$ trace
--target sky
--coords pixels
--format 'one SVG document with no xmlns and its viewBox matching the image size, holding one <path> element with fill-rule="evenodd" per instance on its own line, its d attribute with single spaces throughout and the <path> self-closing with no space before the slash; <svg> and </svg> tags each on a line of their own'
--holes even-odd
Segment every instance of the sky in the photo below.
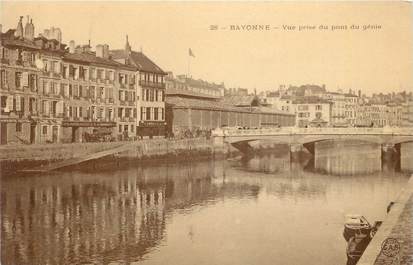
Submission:
<svg viewBox="0 0 413 265">
<path fill-rule="evenodd" d="M 126 33 L 133 50 L 141 50 L 165 71 L 171 71 L 175 74 L 189 74 L 193 77 L 219 83 L 224 82 L 226 87 L 243 87 L 258 91 L 278 89 L 279 85 L 325 84 L 328 90 L 362 90 L 365 94 L 406 90 L 413 91 L 413 13 L 412 4 L 407 2 L 309 2 L 302 3 L 286 2 L 137 2 L 9 2 L 1 1 L 0 16 L 3 31 L 16 27 L 19 16 L 24 16 L 23 25 L 28 14 L 32 19 L 37 34 L 52 26 L 62 28 L 64 44 L 74 39 L 77 44 L 87 44 L 90 39 L 92 46 L 105 43 L 112 49 L 124 48 Z M 268 25 L 271 30 L 231 30 L 231 25 Z M 299 30 L 298 26 L 310 26 L 316 29 Z M 189 57 L 188 52 L 190 47 L 196 57 Z M 293 30 L 286 30 L 285 25 L 297 27 Z M 210 25 L 217 25 L 219 30 L 211 30 Z M 351 25 L 359 25 L 359 29 L 350 29 Z M 363 29 L 363 25 L 373 25 L 374 27 Z M 328 29 L 319 29 L 322 24 Z"/>
</svg>

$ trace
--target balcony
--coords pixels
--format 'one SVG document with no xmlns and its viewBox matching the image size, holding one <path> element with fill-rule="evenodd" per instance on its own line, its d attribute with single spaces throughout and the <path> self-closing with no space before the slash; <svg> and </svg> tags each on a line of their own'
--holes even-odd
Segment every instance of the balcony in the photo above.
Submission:
<svg viewBox="0 0 413 265">
<path fill-rule="evenodd" d="M 28 67 L 36 68 L 34 67 L 36 67 L 34 63 L 35 62 L 29 61 L 23 61 L 23 66 Z"/>
<path fill-rule="evenodd" d="M 139 84 L 140 86 L 145 87 L 151 87 L 156 88 L 165 89 L 165 83 L 157 83 L 149 81 L 141 80 L 140 79 Z"/>
<path fill-rule="evenodd" d="M 131 106 L 135 106 L 135 102 L 133 101 L 128 101 L 128 105 Z"/>
</svg>

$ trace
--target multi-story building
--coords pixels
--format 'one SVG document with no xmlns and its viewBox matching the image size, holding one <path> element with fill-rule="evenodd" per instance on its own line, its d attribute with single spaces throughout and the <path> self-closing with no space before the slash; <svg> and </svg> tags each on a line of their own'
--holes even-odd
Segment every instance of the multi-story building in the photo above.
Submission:
<svg viewBox="0 0 413 265">
<path fill-rule="evenodd" d="M 383 127 L 388 125 L 389 110 L 386 104 L 374 104 L 366 103 L 368 104 L 363 104 L 358 106 L 357 110 L 356 121 L 356 126 L 369 127 Z"/>
<path fill-rule="evenodd" d="M 1 128 L 1 144 L 67 142 L 77 142 L 97 140 L 96 135 L 105 135 L 104 140 L 129 139 L 137 136 L 147 136 L 164 135 L 165 127 L 165 93 L 164 72 L 142 53 L 133 52 L 128 42 L 123 52 L 109 51 L 109 45 L 97 45 L 96 51 L 92 51 L 90 45 L 76 46 L 72 40 L 68 48 L 57 39 L 47 39 L 44 35 L 34 38 L 34 25 L 30 19 L 24 28 L 21 16 L 16 28 L 1 34 L 0 50 L 1 54 L 1 114 L 0 118 Z"/>
<path fill-rule="evenodd" d="M 332 103 L 331 122 L 331 126 L 354 126 L 356 122 L 356 113 L 357 107 L 359 103 L 359 97 L 351 93 L 330 92 L 326 92 L 321 98 L 328 100 Z"/>
<path fill-rule="evenodd" d="M 225 87 L 224 83 L 218 84 L 213 83 L 199 79 L 197 80 L 192 78 L 185 75 L 177 75 L 175 78 L 172 72 L 168 72 L 168 74 L 165 78 L 166 84 L 166 94 L 171 93 L 176 94 L 177 92 L 181 93 L 185 93 L 192 94 L 197 96 L 201 95 L 205 95 L 206 97 L 219 98 L 224 96 Z"/>
<path fill-rule="evenodd" d="M 165 76 L 168 74 L 165 72 L 145 55 L 143 52 L 137 52 L 132 50 L 127 37 L 125 48 L 120 50 L 111 50 L 110 53 L 111 58 L 117 62 L 127 66 L 134 67 L 136 79 L 132 80 L 124 79 L 124 82 L 135 82 L 136 86 L 137 106 L 139 106 L 137 110 L 137 135 L 143 137 L 147 136 L 151 137 L 156 136 L 161 136 L 165 135 L 165 128 L 166 124 L 165 119 Z"/>
<path fill-rule="evenodd" d="M 402 104 L 392 103 L 388 103 L 387 106 L 387 121 L 388 119 L 387 125 L 393 127 L 401 127 L 403 123 L 403 108 Z"/>
<path fill-rule="evenodd" d="M 323 95 L 323 98 L 331 102 L 331 125 L 334 126 L 340 126 L 349 125 L 347 124 L 346 111 L 346 98 L 344 94 L 343 93 L 333 92 L 328 92 Z"/>
<path fill-rule="evenodd" d="M 22 17 L 20 18 L 16 29 L 11 29 L 1 35 L 1 114 L 0 118 L 1 126 L 1 144 L 36 143 L 58 142 L 61 128 L 62 116 L 61 108 L 63 103 L 61 99 L 57 96 L 59 75 L 58 70 L 61 61 L 60 57 L 64 49 L 64 45 L 52 40 L 34 37 L 34 26 L 31 20 L 27 22 L 23 30 Z"/>
<path fill-rule="evenodd" d="M 402 103 L 402 126 L 405 127 L 413 127 L 413 100 L 407 100 L 406 102 Z"/>
<path fill-rule="evenodd" d="M 63 128 L 64 126 L 63 140 L 69 142 L 77 142 L 87 140 L 88 135 L 97 132 L 106 133 L 118 139 L 125 139 L 136 134 L 137 113 L 136 96 L 136 88 L 135 83 L 128 80 L 135 80 L 135 68 L 121 64 L 109 59 L 109 49 L 108 45 L 97 45 L 96 52 L 91 52 L 89 45 L 74 47 L 74 42 L 70 42 L 69 52 L 63 55 L 61 94 L 65 99 Z"/>
<path fill-rule="evenodd" d="M 345 110 L 344 115 L 345 113 L 346 123 L 351 126 L 355 126 L 356 122 L 357 109 L 359 104 L 359 97 L 356 95 L 352 93 L 346 93 L 348 94 L 344 94 L 344 100 L 345 104 L 344 106 Z"/>
<path fill-rule="evenodd" d="M 296 116 L 296 126 L 301 127 L 325 127 L 331 124 L 331 115 L 332 109 L 330 101 L 316 97 L 301 97 L 303 98 L 298 98 L 293 101 L 294 106 L 295 104 Z"/>
</svg>

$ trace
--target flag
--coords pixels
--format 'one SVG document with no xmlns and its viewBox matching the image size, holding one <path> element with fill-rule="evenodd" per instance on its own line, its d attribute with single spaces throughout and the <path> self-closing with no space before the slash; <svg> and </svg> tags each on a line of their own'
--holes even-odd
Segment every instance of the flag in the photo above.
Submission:
<svg viewBox="0 0 413 265">
<path fill-rule="evenodd" d="M 189 49 L 189 56 L 195 57 L 194 53 L 192 51 L 190 47 Z"/>
</svg>

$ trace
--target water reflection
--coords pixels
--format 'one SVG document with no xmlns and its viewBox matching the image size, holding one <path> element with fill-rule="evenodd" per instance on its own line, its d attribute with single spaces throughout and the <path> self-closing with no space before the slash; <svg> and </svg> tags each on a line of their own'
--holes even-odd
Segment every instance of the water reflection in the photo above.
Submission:
<svg viewBox="0 0 413 265">
<path fill-rule="evenodd" d="M 5 181 L 2 191 L 2 264 L 75 264 L 91 262 L 106 264 L 113 261 L 124 262 L 137 261 L 152 248 L 157 246 L 165 235 L 165 216 L 172 210 L 190 208 L 194 205 L 212 203 L 222 197 L 256 197 L 259 191 L 256 186 L 243 184 L 227 186 L 223 181 L 214 181 L 214 168 L 209 164 L 200 164 L 192 166 L 166 166 L 146 168 L 139 168 L 94 174 L 76 173 L 63 173 L 59 176 L 24 178 Z"/>
<path fill-rule="evenodd" d="M 169 164 L 92 172 L 83 171 L 59 172 L 44 176 L 3 179 L 1 190 L 1 260 L 2 264 L 230 264 L 345 264 L 345 242 L 341 239 L 342 217 L 349 212 L 361 212 L 371 220 L 383 219 L 387 203 L 393 199 L 408 179 L 408 175 L 396 172 L 393 166 L 377 162 L 377 147 L 365 147 L 362 162 L 355 161 L 356 153 L 350 148 L 331 151 L 320 146 L 321 153 L 313 160 L 291 161 L 289 155 L 270 154 L 246 160 L 201 162 L 188 164 Z"/>
<path fill-rule="evenodd" d="M 314 159 L 314 166 L 315 170 L 318 170 L 327 174 L 340 175 L 370 174 L 376 172 L 381 171 L 382 164 L 381 153 L 381 146 L 369 143 L 357 142 L 350 143 L 325 141 L 316 143 L 316 151 Z"/>
</svg>

